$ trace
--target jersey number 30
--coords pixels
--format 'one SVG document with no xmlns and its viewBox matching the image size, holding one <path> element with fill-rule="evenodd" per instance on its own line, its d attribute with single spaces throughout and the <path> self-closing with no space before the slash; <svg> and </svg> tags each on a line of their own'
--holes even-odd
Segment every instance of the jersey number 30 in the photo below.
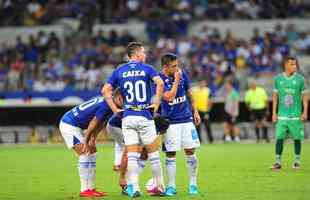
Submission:
<svg viewBox="0 0 310 200">
<path fill-rule="evenodd" d="M 135 100 L 139 102 L 145 102 L 147 99 L 146 88 L 146 84 L 144 81 L 140 80 L 133 83 L 129 81 L 127 81 L 124 83 L 124 87 L 127 91 L 126 99 L 128 103 L 132 102 Z"/>
</svg>

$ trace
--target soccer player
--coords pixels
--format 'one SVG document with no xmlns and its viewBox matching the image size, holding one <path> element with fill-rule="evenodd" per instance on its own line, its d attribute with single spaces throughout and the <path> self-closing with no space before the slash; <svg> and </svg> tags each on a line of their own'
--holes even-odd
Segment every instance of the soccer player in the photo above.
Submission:
<svg viewBox="0 0 310 200">
<path fill-rule="evenodd" d="M 121 152 L 115 151 L 115 153 L 119 153 L 119 155 L 114 155 L 121 158 L 119 170 L 120 174 L 119 181 L 119 185 L 121 186 L 123 194 L 124 193 L 126 193 L 127 181 L 126 182 L 127 160 L 127 152 L 125 148 L 124 147 L 124 136 L 123 136 L 121 123 L 122 117 L 119 115 L 113 115 L 108 121 L 106 129 L 109 136 L 114 139 L 116 144 L 121 148 Z M 169 121 L 162 117 L 158 116 L 154 118 L 156 129 L 156 131 L 158 134 L 157 140 L 159 145 L 161 145 L 161 135 L 164 134 L 169 126 Z M 138 159 L 139 168 L 138 173 L 142 172 L 146 164 L 146 162 L 148 158 L 147 153 L 145 148 L 141 148 L 141 153 L 139 161 Z M 153 190 L 157 190 L 154 188 L 147 192 L 151 195 L 153 195 Z"/>
<path fill-rule="evenodd" d="M 164 82 L 164 89 L 163 100 L 161 106 L 162 110 L 161 114 L 170 120 L 170 125 L 164 137 L 164 149 L 166 153 L 166 164 L 168 179 L 168 184 L 166 190 L 165 195 L 169 196 L 173 196 L 177 193 L 175 181 L 176 177 L 176 151 L 178 151 L 182 148 L 185 152 L 187 159 L 187 164 L 189 176 L 189 194 L 198 194 L 197 180 L 198 162 L 195 153 L 195 149 L 200 146 L 200 144 L 196 128 L 193 122 L 193 120 L 197 126 L 200 122 L 200 117 L 198 112 L 194 105 L 191 93 L 190 81 L 186 73 L 178 67 L 178 59 L 176 55 L 169 53 L 166 54 L 161 57 L 161 63 L 163 68 L 160 75 Z"/>
<path fill-rule="evenodd" d="M 283 147 L 284 140 L 289 136 L 293 137 L 294 142 L 295 152 L 295 160 L 293 165 L 293 169 L 299 169 L 301 164 L 300 158 L 301 150 L 301 141 L 304 137 L 304 126 L 303 121 L 307 120 L 308 114 L 308 99 L 306 94 L 305 81 L 304 77 L 297 73 L 297 65 L 298 67 L 297 59 L 293 57 L 287 57 L 284 61 L 284 73 L 280 74 L 274 78 L 274 82 L 273 105 L 272 122 L 276 123 L 276 146 L 275 150 L 276 155 L 276 159 L 275 163 L 271 167 L 271 169 L 276 170 L 281 169 L 281 158 Z"/>
<path fill-rule="evenodd" d="M 255 80 L 251 80 L 250 85 L 250 87 L 245 94 L 245 102 L 247 106 L 251 113 L 251 118 L 254 122 L 256 138 L 258 143 L 260 140 L 260 129 L 262 129 L 263 134 L 263 138 L 268 142 L 269 142 L 268 131 L 267 122 L 266 117 L 267 119 L 268 102 L 268 98 L 266 90 L 262 87 L 257 86 Z"/>
<path fill-rule="evenodd" d="M 127 47 L 127 54 L 129 58 L 129 62 L 118 67 L 112 74 L 107 83 L 103 87 L 102 92 L 110 107 L 114 113 L 118 113 L 120 111 L 116 106 L 112 99 L 112 94 L 113 88 L 120 87 L 122 95 L 124 98 L 124 110 L 122 124 L 122 133 L 123 131 L 125 145 L 128 152 L 128 183 L 127 192 L 130 197 L 137 197 L 141 195 L 138 181 L 139 173 L 138 175 L 139 167 L 138 162 L 140 155 L 140 142 L 145 146 L 148 153 L 148 157 L 151 162 L 153 177 L 158 187 L 158 194 L 161 194 L 164 190 L 164 186 L 158 146 L 156 142 L 157 136 L 152 114 L 150 109 L 154 109 L 156 113 L 160 104 L 163 88 L 163 82 L 156 71 L 153 67 L 144 63 L 146 56 L 143 46 L 137 42 L 132 42 Z M 156 85 L 156 93 L 154 97 L 152 97 L 152 88 L 153 81 Z"/>
<path fill-rule="evenodd" d="M 59 126 L 60 131 L 63 138 L 68 148 L 72 148 L 76 152 L 79 157 L 78 169 L 80 177 L 80 181 L 81 185 L 80 194 L 81 197 L 98 197 L 106 195 L 106 193 L 95 191 L 95 181 L 96 159 L 96 148 L 95 143 L 96 137 L 102 128 L 103 122 L 105 120 L 112 115 L 112 111 L 109 107 L 105 100 L 101 97 L 96 97 L 75 107 L 66 113 L 64 115 L 61 119 Z M 113 97 L 113 101 L 118 107 L 122 107 L 122 98 L 119 90 L 115 90 Z"/>
</svg>

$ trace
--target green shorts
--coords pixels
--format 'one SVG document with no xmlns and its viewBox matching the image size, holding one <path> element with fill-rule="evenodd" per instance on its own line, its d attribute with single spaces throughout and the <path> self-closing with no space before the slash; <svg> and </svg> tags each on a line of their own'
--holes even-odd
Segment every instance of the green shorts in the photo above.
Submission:
<svg viewBox="0 0 310 200">
<path fill-rule="evenodd" d="M 304 138 L 304 123 L 300 120 L 278 120 L 276 124 L 276 139 L 285 139 L 289 137 L 289 136 L 295 140 L 303 140 Z"/>
</svg>

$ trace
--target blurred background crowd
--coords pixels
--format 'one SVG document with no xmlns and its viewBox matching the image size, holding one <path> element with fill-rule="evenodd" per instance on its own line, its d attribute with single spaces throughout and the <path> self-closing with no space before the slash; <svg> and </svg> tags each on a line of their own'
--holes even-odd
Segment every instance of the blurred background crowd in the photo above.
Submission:
<svg viewBox="0 0 310 200">
<path fill-rule="evenodd" d="M 80 19 L 90 26 L 94 23 L 123 23 L 133 19 L 147 21 L 153 19 L 169 19 L 183 23 L 195 19 L 203 20 L 204 19 L 261 19 L 296 17 L 304 17 L 309 15 L 310 0 L 285 0 L 281 1 L 275 0 L 270 0 L 266 1 L 262 0 L 155 0 L 115 0 L 111 1 L 107 0 L 0 0 L 0 25 L 4 26 L 11 25 L 19 25 L 50 24 L 62 18 L 73 18 Z"/>
<path fill-rule="evenodd" d="M 117 32 L 113 30 L 107 34 L 100 30 L 91 35 L 77 35 L 60 40 L 57 34 L 40 32 L 36 35 L 31 35 L 26 41 L 17 36 L 15 44 L 8 44 L 4 42 L 0 44 L 0 91 L 51 91 L 74 90 L 94 90 L 104 83 L 109 75 L 117 65 L 126 60 L 125 48 L 128 43 L 137 39 L 129 31 Z M 300 32 L 295 29 L 294 24 L 284 26 L 277 24 L 272 32 L 262 32 L 258 29 L 254 29 L 252 38 L 244 39 L 229 31 L 225 35 L 221 35 L 217 29 L 204 26 L 201 31 L 194 36 L 185 35 L 173 37 L 163 32 L 158 33 L 157 39 L 152 42 L 146 43 L 148 52 L 147 57 L 147 62 L 160 69 L 160 56 L 168 51 L 177 53 L 182 60 L 183 64 L 194 80 L 204 77 L 209 81 L 209 86 L 214 95 L 222 85 L 226 78 L 232 79 L 237 90 L 246 88 L 245 75 L 253 76 L 270 77 L 281 70 L 283 58 L 289 54 L 300 55 L 310 55 L 310 32 Z M 156 34 L 151 31 L 149 35 Z"/>
</svg>

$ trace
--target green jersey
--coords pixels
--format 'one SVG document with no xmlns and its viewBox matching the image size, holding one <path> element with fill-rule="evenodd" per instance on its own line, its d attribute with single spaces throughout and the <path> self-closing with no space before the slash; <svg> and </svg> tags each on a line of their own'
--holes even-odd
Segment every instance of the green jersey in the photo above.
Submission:
<svg viewBox="0 0 310 200">
<path fill-rule="evenodd" d="M 295 73 L 292 75 L 288 77 L 287 75 L 283 73 L 275 77 L 274 82 L 274 92 L 278 92 L 278 119 L 281 120 L 289 119 L 296 120 L 300 119 L 300 117 L 302 113 L 302 97 L 305 91 L 305 81 L 303 76 L 297 73 Z"/>
</svg>

